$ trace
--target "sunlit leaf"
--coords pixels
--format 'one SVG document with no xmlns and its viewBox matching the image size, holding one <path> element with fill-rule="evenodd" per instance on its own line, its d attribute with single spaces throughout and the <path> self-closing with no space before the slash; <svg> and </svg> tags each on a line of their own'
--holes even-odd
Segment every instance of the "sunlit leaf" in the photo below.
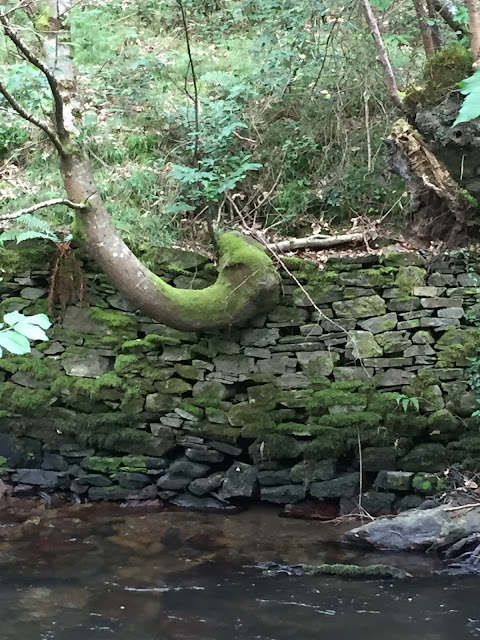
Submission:
<svg viewBox="0 0 480 640">
<path fill-rule="evenodd" d="M 2 347 L 11 353 L 15 355 L 23 355 L 30 352 L 30 344 L 27 338 L 13 330 L 12 331 L 0 332 L 0 347 Z"/>
<path fill-rule="evenodd" d="M 462 94 L 466 96 L 458 115 L 453 125 L 453 127 L 461 123 L 468 122 L 480 116 L 480 68 L 473 75 L 459 83 Z"/>
</svg>

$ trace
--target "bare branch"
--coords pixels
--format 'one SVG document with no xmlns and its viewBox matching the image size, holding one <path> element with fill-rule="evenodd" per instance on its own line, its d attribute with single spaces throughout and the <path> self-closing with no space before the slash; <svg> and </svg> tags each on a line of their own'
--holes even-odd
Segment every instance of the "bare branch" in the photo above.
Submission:
<svg viewBox="0 0 480 640">
<path fill-rule="evenodd" d="M 366 19 L 370 29 L 371 34 L 374 40 L 376 48 L 378 61 L 383 68 L 388 91 L 393 102 L 398 108 L 404 112 L 406 111 L 406 106 L 400 95 L 393 70 L 379 27 L 376 17 L 370 4 L 369 0 L 362 0 L 362 4 L 364 9 Z"/>
<path fill-rule="evenodd" d="M 48 82 L 54 101 L 55 121 L 56 131 L 60 140 L 64 141 L 68 139 L 68 134 L 65 128 L 63 110 L 63 103 L 58 83 L 52 71 L 48 68 L 46 64 L 37 57 L 15 31 L 5 14 L 0 14 L 0 22 L 3 27 L 5 35 L 13 42 L 19 51 L 24 55 L 26 59 L 44 74 Z"/>
<path fill-rule="evenodd" d="M 4 214 L 0 214 L 0 220 L 10 220 L 18 218 L 23 215 L 33 213 L 39 210 L 50 206 L 63 205 L 75 210 L 85 210 L 89 208 L 89 205 L 84 203 L 74 203 L 69 200 L 60 198 L 56 198 L 36 204 L 12 213 Z"/>
<path fill-rule="evenodd" d="M 58 152 L 63 157 L 65 157 L 66 153 L 58 136 L 49 124 L 30 113 L 22 106 L 6 88 L 1 82 L 0 84 L 0 94 L 3 95 L 6 100 L 17 114 L 43 131 L 49 138 L 54 145 Z"/>
<path fill-rule="evenodd" d="M 296 238 L 275 243 L 269 243 L 268 248 L 272 250 L 281 251 L 290 251 L 302 248 L 326 248 L 348 243 L 363 242 L 366 234 L 365 232 L 358 232 L 356 233 L 352 233 L 334 236 L 326 236 L 316 235 L 303 238 Z"/>
</svg>

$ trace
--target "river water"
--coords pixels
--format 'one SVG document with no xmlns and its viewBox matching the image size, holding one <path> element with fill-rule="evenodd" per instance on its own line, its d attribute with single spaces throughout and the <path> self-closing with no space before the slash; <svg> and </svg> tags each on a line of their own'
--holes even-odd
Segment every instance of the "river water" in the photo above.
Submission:
<svg viewBox="0 0 480 640">
<path fill-rule="evenodd" d="M 37 502 L 0 503 L 0 640 L 213 640 L 308 640 L 312 639 L 358 640 L 460 640 L 480 637 L 480 580 L 472 577 L 452 577 L 434 572 L 442 567 L 436 560 L 420 555 L 382 555 L 341 548 L 332 543 L 347 525 L 279 518 L 275 509 L 255 508 L 239 514 L 207 514 L 182 511 L 134 511 L 111 505 L 80 505 L 47 510 Z M 409 570 L 415 577 L 406 581 L 354 581 L 322 576 L 293 576 L 263 569 L 265 563 L 294 563 L 351 562 L 369 563 L 382 561 Z"/>
</svg>

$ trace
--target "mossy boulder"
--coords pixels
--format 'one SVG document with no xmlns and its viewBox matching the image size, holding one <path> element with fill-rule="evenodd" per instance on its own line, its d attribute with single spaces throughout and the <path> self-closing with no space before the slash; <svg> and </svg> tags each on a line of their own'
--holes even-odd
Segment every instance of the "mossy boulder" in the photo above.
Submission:
<svg viewBox="0 0 480 640">
<path fill-rule="evenodd" d="M 429 473 L 417 473 L 412 480 L 412 486 L 415 492 L 426 495 L 438 493 L 447 489 L 447 482 L 445 477 Z"/>
</svg>

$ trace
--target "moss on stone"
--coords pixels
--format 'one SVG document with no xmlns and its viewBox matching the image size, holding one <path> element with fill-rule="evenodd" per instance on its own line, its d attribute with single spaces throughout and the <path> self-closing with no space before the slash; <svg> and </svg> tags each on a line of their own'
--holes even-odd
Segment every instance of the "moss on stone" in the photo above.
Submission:
<svg viewBox="0 0 480 640">
<path fill-rule="evenodd" d="M 473 357 L 477 354 L 480 347 L 480 327 L 470 327 L 466 328 L 454 327 L 449 327 L 439 339 L 436 346 L 439 350 L 436 367 L 443 368 L 454 367 L 458 361 L 460 365 L 467 363 L 466 359 Z"/>
<path fill-rule="evenodd" d="M 124 341 L 121 347 L 121 351 L 126 354 L 147 353 L 147 352 L 159 350 L 164 344 L 175 345 L 181 344 L 180 339 L 167 336 L 154 334 L 149 334 L 142 338 Z"/>
<path fill-rule="evenodd" d="M 49 380 L 53 379 L 60 369 L 59 362 L 52 359 L 37 358 L 29 354 L 19 356 L 11 355 L 0 357 L 0 369 L 13 374 L 20 371 L 29 373 L 37 380 Z"/>
<path fill-rule="evenodd" d="M 423 81 L 421 86 L 413 86 L 407 89 L 405 97 L 406 104 L 415 106 L 419 104 L 426 108 L 436 106 L 445 99 L 452 90 L 457 88 L 457 83 L 471 75 L 473 60 L 471 52 L 467 49 L 459 45 L 453 45 L 443 49 L 427 59 L 424 66 Z"/>
<path fill-rule="evenodd" d="M 56 250 L 52 243 L 38 243 L 36 247 L 32 248 L 4 248 L 0 249 L 0 276 L 6 282 L 27 269 L 48 270 L 51 261 Z"/>
<path fill-rule="evenodd" d="M 398 270 L 395 280 L 395 284 L 398 289 L 396 300 L 407 300 L 413 295 L 413 291 L 415 287 L 423 286 L 425 284 L 426 274 L 426 270 L 417 266 L 401 266 Z"/>
<path fill-rule="evenodd" d="M 186 324 L 190 328 L 214 328 L 230 324 L 229 319 L 233 318 L 250 303 L 254 300 L 259 312 L 268 309 L 278 302 L 279 288 L 273 285 L 278 279 L 275 267 L 261 245 L 254 240 L 232 233 L 224 233 L 218 241 L 220 256 L 218 277 L 213 285 L 199 290 L 174 288 L 157 276 L 153 276 L 153 281 L 161 293 L 166 296 L 173 306 L 181 312 Z M 254 295 L 260 290 L 264 294 L 262 300 Z M 266 282 L 271 283 L 266 290 L 265 286 Z"/>
<path fill-rule="evenodd" d="M 48 407 L 52 398 L 52 392 L 47 389 L 28 389 L 9 382 L 0 384 L 0 406 L 5 410 L 14 412 L 19 411 L 33 411 L 37 412 L 42 409 Z"/>
</svg>

